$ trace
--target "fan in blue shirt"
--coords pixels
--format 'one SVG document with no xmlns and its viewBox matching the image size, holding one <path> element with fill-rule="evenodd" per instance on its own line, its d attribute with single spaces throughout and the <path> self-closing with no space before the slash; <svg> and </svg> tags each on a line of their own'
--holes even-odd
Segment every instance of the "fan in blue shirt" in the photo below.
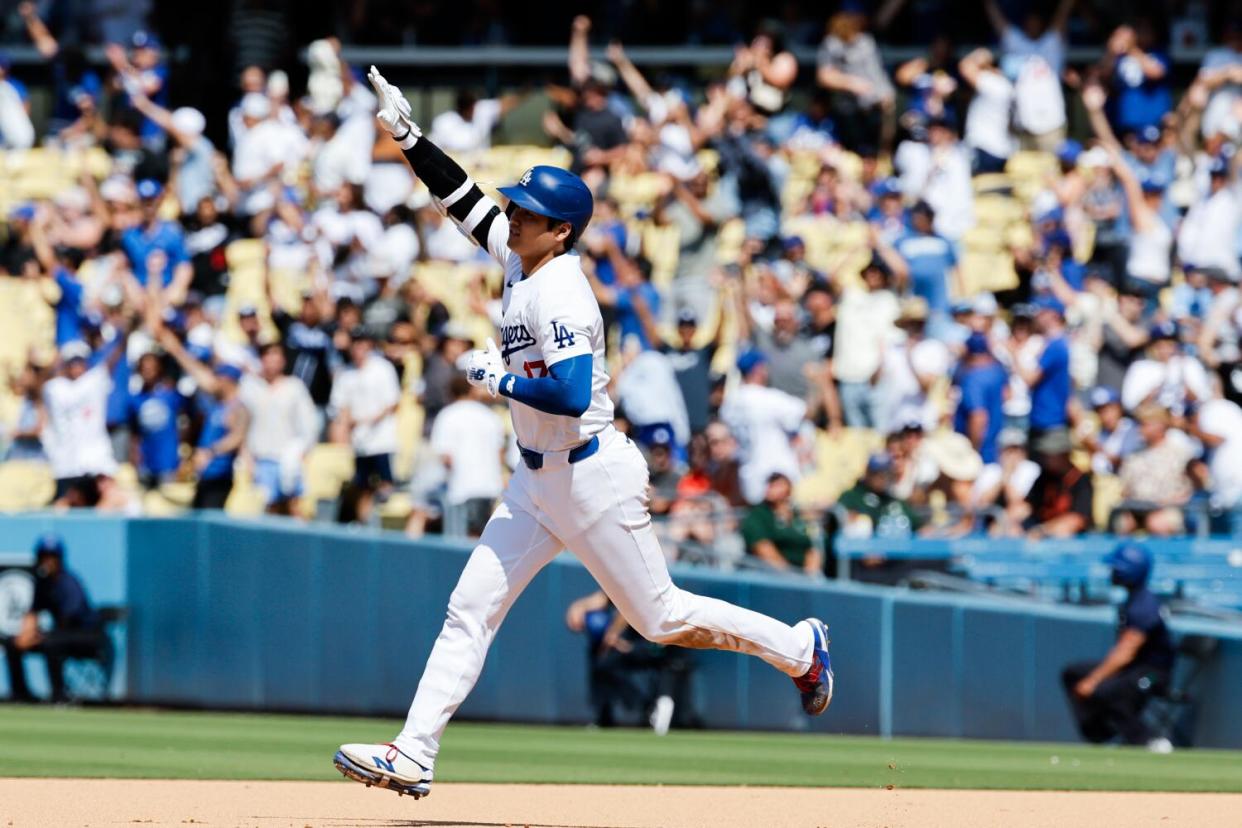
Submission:
<svg viewBox="0 0 1242 828">
<path fill-rule="evenodd" d="M 185 400 L 165 377 L 161 359 L 155 353 L 146 353 L 138 361 L 137 370 L 142 382 L 141 390 L 130 397 L 129 404 L 129 417 L 136 444 L 136 467 L 143 485 L 150 488 L 171 477 L 180 465 L 178 419 L 185 406 Z"/>
<path fill-rule="evenodd" d="M 911 288 L 914 294 L 927 300 L 929 312 L 932 316 L 947 317 L 950 305 L 948 286 L 950 273 L 957 263 L 956 255 L 952 243 L 933 231 L 934 211 L 926 202 L 919 202 L 910 211 L 912 232 L 898 239 L 894 245 L 895 249 L 908 263 Z"/>
<path fill-rule="evenodd" d="M 1004 367 L 992 356 L 986 335 L 975 331 L 966 340 L 966 355 L 956 377 L 961 396 L 955 414 L 954 429 L 969 438 L 985 463 L 995 463 L 998 457 L 997 439 L 1004 422 L 1003 404 L 1008 383 L 1008 375 Z"/>
<path fill-rule="evenodd" d="M 164 187 L 152 179 L 145 179 L 136 185 L 143 216 L 141 223 L 125 231 L 121 239 L 121 244 L 128 258 L 135 277 L 140 284 L 147 285 L 149 257 L 156 251 L 163 253 L 165 259 L 161 275 L 161 286 L 167 289 L 171 299 L 179 305 L 192 278 L 193 272 L 182 228 L 175 222 L 159 219 L 158 214 L 164 191 Z"/>
<path fill-rule="evenodd" d="M 1068 342 L 1065 332 L 1064 307 L 1057 299 L 1045 295 L 1034 302 L 1037 309 L 1036 324 L 1047 342 L 1035 368 L 1029 371 L 1016 364 L 1016 369 L 1030 388 L 1031 405 L 1030 426 L 1033 433 L 1067 426 L 1068 419 L 1067 407 L 1071 391 Z"/>
</svg>

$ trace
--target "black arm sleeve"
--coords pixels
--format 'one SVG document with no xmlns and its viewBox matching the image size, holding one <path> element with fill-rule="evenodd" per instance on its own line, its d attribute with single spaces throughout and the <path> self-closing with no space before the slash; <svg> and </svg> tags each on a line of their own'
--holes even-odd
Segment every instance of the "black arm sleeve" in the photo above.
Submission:
<svg viewBox="0 0 1242 828">
<path fill-rule="evenodd" d="M 449 214 L 464 227 L 486 250 L 491 225 L 500 212 L 500 207 L 491 201 L 469 177 L 465 170 L 426 137 L 422 136 L 408 149 L 403 149 L 404 156 L 417 176 L 423 180 L 432 194 L 443 203 Z"/>
</svg>

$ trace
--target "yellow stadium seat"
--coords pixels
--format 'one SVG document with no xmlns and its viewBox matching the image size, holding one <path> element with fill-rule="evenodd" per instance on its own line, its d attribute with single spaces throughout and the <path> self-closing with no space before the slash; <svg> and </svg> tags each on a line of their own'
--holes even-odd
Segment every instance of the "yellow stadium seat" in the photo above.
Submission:
<svg viewBox="0 0 1242 828">
<path fill-rule="evenodd" d="M 1120 478 L 1114 475 L 1095 474 L 1092 481 L 1093 485 L 1093 519 L 1097 527 L 1107 527 L 1109 518 L 1112 512 L 1123 500 L 1123 487 Z"/>
<path fill-rule="evenodd" d="M 842 492 L 854 485 L 865 469 L 868 457 L 883 446 L 883 437 L 878 433 L 868 429 L 844 429 L 837 436 L 821 430 L 817 432 L 814 450 L 815 463 L 812 473 L 804 477 L 795 487 L 794 498 L 800 505 L 821 507 L 832 505 Z"/>
<path fill-rule="evenodd" d="M 36 509 L 46 506 L 52 501 L 55 490 L 55 483 L 48 465 L 37 461 L 11 461 L 0 464 L 0 511 L 20 511 Z"/>
<path fill-rule="evenodd" d="M 350 445 L 331 443 L 323 443 L 315 446 L 308 453 L 303 467 L 306 495 L 313 500 L 334 499 L 340 494 L 341 486 L 352 478 L 354 473 L 354 454 Z"/>
<path fill-rule="evenodd" d="M 248 266 L 261 269 L 265 269 L 266 245 L 262 239 L 240 239 L 229 244 L 225 250 L 226 261 L 230 271 Z"/>
</svg>

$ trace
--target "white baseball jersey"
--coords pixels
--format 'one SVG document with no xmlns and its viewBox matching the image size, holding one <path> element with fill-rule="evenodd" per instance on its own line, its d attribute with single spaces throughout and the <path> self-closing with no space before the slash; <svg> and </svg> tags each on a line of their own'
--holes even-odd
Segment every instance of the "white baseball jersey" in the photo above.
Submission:
<svg viewBox="0 0 1242 828">
<path fill-rule="evenodd" d="M 791 676 L 803 675 L 812 665 L 813 637 L 808 623 L 791 626 L 743 608 L 683 591 L 672 583 L 647 507 L 648 470 L 638 447 L 612 427 L 613 408 L 607 393 L 603 321 L 576 254 L 559 255 L 525 278 L 519 258 L 508 249 L 508 220 L 483 196 L 461 224 L 472 234 L 488 214 L 494 216 L 486 230 L 489 251 L 505 268 L 500 349 L 510 374 L 538 378 L 562 360 L 587 354 L 593 357 L 592 397 L 588 410 L 579 418 L 547 414 L 512 399 L 509 404 L 518 441 L 523 447 L 546 453 L 540 470 L 518 465 L 450 597 L 449 616 L 432 651 L 403 729 L 392 744 L 424 767 L 432 769 L 447 721 L 478 679 L 487 649 L 511 605 L 536 573 L 566 547 L 581 560 L 626 619 L 646 638 L 664 643 L 735 650 L 754 654 Z M 570 464 L 567 451 L 598 434 L 598 451 Z M 469 180 L 443 201 L 449 207 L 474 185 Z"/>
<path fill-rule="evenodd" d="M 502 212 L 492 223 L 488 233 L 488 251 L 505 268 L 502 301 L 503 320 L 498 344 L 508 372 L 530 378 L 548 377 L 550 367 L 570 357 L 592 354 L 592 389 L 590 405 L 581 418 L 550 414 L 510 399 L 509 405 L 517 440 L 522 447 L 541 452 L 564 451 L 580 445 L 613 422 L 613 405 L 607 391 L 609 381 L 605 359 L 605 333 L 601 312 L 575 252 L 558 255 L 529 276 L 523 273 L 521 259 L 508 248 L 509 221 Z M 484 215 L 494 202 L 485 198 L 472 214 Z M 474 228 L 469 218 L 463 224 L 468 231 Z"/>
<path fill-rule="evenodd" d="M 515 375 L 535 378 L 548 376 L 550 368 L 563 360 L 588 354 L 592 356 L 592 389 L 590 405 L 581 418 L 544 413 L 527 405 L 510 400 L 514 429 L 521 446 L 538 451 L 561 451 L 577 446 L 598 433 L 613 421 L 613 406 L 607 391 L 609 379 L 606 369 L 604 327 L 600 310 L 575 253 L 555 257 L 532 276 L 523 278 L 520 259 L 512 254 L 506 266 L 504 290 L 502 296 L 503 320 L 499 345 L 507 370 Z"/>
</svg>

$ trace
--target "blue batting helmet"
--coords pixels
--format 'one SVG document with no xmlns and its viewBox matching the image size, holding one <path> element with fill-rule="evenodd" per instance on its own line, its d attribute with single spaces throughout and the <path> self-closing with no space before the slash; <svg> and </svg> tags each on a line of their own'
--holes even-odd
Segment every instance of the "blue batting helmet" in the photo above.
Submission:
<svg viewBox="0 0 1242 828">
<path fill-rule="evenodd" d="M 575 239 L 585 229 L 593 214 L 593 197 L 591 191 L 579 176 L 559 168 L 545 165 L 538 165 L 527 170 L 515 185 L 499 188 L 499 192 L 506 196 L 510 201 L 533 212 L 556 220 L 570 223 L 573 228 Z"/>
<path fill-rule="evenodd" d="M 40 536 L 35 542 L 33 551 L 36 556 L 43 555 L 53 555 L 59 557 L 63 557 L 65 550 L 63 539 L 57 533 L 49 532 Z"/>
<path fill-rule="evenodd" d="M 1144 545 L 1133 542 L 1122 542 L 1102 561 L 1111 568 L 1115 583 L 1131 588 L 1141 587 L 1147 582 L 1152 566 L 1152 559 L 1149 551 Z"/>
</svg>

